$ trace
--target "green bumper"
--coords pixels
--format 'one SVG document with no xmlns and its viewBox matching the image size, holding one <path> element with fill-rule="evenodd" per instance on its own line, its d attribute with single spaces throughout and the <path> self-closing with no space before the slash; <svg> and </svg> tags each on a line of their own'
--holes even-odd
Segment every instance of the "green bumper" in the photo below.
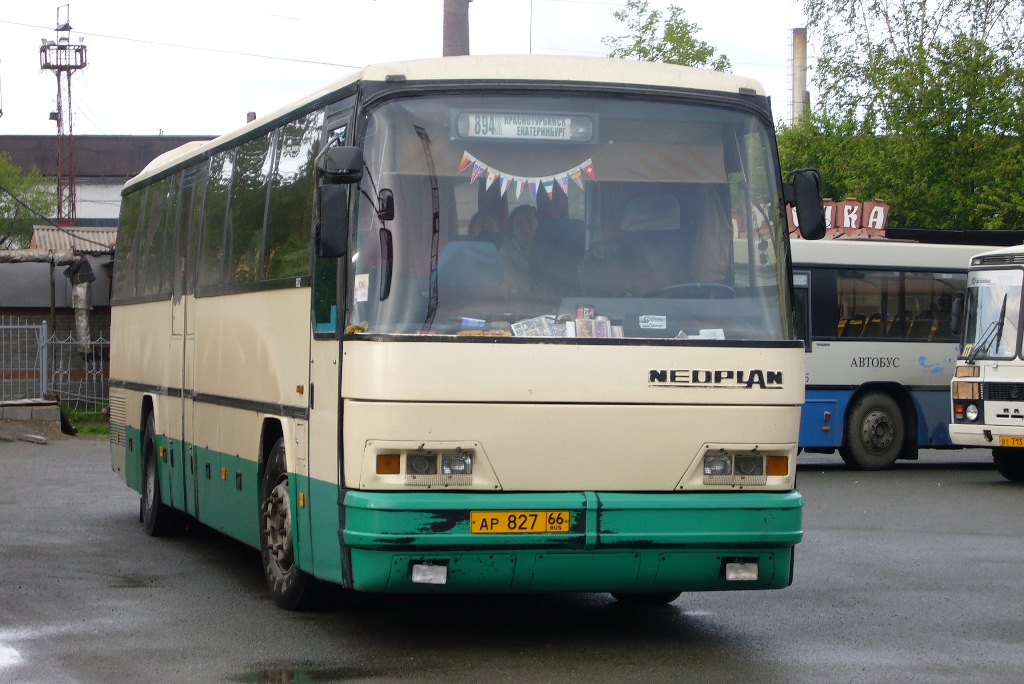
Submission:
<svg viewBox="0 0 1024 684">
<path fill-rule="evenodd" d="M 676 493 L 650 494 L 591 492 L 510 494 L 441 493 L 391 493 L 347 491 L 344 498 L 345 524 L 342 539 L 350 552 L 353 589 L 362 591 L 521 592 L 567 591 L 658 592 L 786 588 L 792 581 L 793 548 L 802 538 L 801 518 L 802 498 L 798 492 Z M 570 531 L 553 534 L 475 534 L 469 530 L 470 511 L 570 511 Z M 412 566 L 419 564 L 446 565 L 448 578 L 444 585 L 416 584 L 411 581 Z M 726 581 L 726 562 L 758 563 L 758 580 Z"/>
</svg>

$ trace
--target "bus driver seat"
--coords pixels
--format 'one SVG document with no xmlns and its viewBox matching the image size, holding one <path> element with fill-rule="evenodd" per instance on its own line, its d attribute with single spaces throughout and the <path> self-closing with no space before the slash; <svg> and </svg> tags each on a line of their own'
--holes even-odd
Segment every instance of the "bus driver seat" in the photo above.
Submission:
<svg viewBox="0 0 1024 684">
<path fill-rule="evenodd" d="M 483 311 L 498 311 L 504 303 L 504 269 L 495 245 L 488 241 L 457 240 L 447 243 L 438 260 L 437 273 L 438 304 L 440 308 L 450 315 L 460 315 Z"/>
<path fill-rule="evenodd" d="M 681 215 L 679 202 L 676 198 L 665 194 L 645 194 L 632 197 L 625 207 L 621 225 L 621 240 L 624 252 L 632 258 L 634 294 L 641 296 L 647 292 L 688 281 L 685 237 L 681 227 Z"/>
</svg>

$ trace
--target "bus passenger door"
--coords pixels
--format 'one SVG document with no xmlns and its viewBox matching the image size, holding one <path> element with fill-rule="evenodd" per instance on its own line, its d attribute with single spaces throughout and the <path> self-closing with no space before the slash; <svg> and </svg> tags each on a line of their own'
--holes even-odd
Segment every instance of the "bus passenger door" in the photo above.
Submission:
<svg viewBox="0 0 1024 684">
<path fill-rule="evenodd" d="M 310 353 L 310 410 L 308 439 L 309 449 L 309 507 L 299 525 L 308 525 L 305 539 L 311 541 L 310 558 L 318 577 L 337 582 L 343 582 L 341 559 L 339 498 L 341 441 L 340 426 L 340 409 L 341 331 L 344 327 L 343 305 L 338 293 L 344 289 L 344 259 L 315 257 L 312 290 L 312 331 Z M 345 144 L 351 104 L 345 106 L 333 105 L 328 108 L 323 144 Z M 304 549 L 300 554 L 300 564 L 303 559 Z"/>
<path fill-rule="evenodd" d="M 198 515 L 198 487 L 199 469 L 193 433 L 194 389 L 194 332 L 195 320 L 194 307 L 195 277 L 208 167 L 205 162 L 200 167 L 186 170 L 182 184 L 179 209 L 179 228 L 175 250 L 175 262 L 172 280 L 172 334 L 173 354 L 180 364 L 180 383 L 181 393 L 179 450 L 182 455 L 180 472 L 172 476 L 172 496 L 176 507 L 194 516 Z"/>
</svg>

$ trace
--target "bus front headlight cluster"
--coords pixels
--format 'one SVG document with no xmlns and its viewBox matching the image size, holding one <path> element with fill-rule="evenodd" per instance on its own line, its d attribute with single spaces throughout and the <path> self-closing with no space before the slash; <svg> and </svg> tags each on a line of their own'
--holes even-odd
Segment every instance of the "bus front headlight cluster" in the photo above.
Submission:
<svg viewBox="0 0 1024 684">
<path fill-rule="evenodd" d="M 962 382 L 954 380 L 951 386 L 951 393 L 953 401 L 953 412 L 954 422 L 960 422 L 977 423 L 981 418 L 981 382 Z M 957 377 L 962 377 L 960 372 L 965 367 L 957 368 Z M 974 377 L 969 375 L 965 376 Z"/>
<path fill-rule="evenodd" d="M 980 401 L 972 401 L 954 400 L 953 411 L 954 422 L 961 423 L 976 423 L 980 421 L 982 414 Z"/>
<path fill-rule="evenodd" d="M 703 483 L 707 485 L 766 485 L 768 476 L 785 476 L 789 474 L 789 460 L 787 456 L 765 454 L 754 452 L 734 452 L 719 450 L 705 455 L 703 459 Z"/>
<path fill-rule="evenodd" d="M 376 471 L 378 475 L 404 475 L 405 484 L 423 486 L 468 486 L 473 484 L 473 475 L 474 455 L 472 451 L 458 449 L 451 451 L 419 450 L 395 453 L 377 453 L 377 466 Z"/>
</svg>

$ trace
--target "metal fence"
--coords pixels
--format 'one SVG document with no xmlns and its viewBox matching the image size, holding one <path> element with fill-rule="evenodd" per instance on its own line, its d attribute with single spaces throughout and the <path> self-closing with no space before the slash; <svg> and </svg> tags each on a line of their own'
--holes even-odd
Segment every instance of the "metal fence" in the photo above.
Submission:
<svg viewBox="0 0 1024 684">
<path fill-rule="evenodd" d="M 64 407 L 87 413 L 98 413 L 107 406 L 109 393 L 109 340 L 101 336 L 88 340 L 75 339 L 72 334 L 65 337 L 50 334 L 46 322 L 33 322 L 12 317 L 0 317 L 0 401 L 57 398 Z"/>
</svg>

